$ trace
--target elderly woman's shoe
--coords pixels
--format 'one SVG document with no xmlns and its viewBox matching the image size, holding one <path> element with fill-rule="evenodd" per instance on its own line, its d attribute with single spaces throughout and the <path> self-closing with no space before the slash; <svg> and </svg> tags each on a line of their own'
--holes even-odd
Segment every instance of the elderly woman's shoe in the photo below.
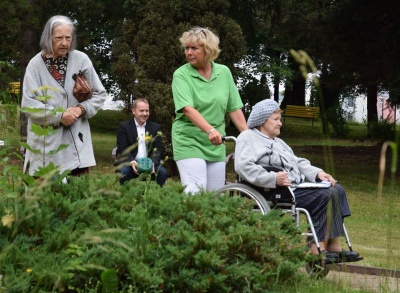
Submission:
<svg viewBox="0 0 400 293">
<path fill-rule="evenodd" d="M 349 257 L 358 257 L 359 255 L 359 253 L 355 251 L 350 251 L 341 249 L 343 250 L 339 252 L 339 256 L 342 257 L 342 256 Z"/>
<path fill-rule="evenodd" d="M 334 253 L 336 255 L 338 260 L 341 262 L 352 261 L 357 259 L 360 257 L 359 253 L 355 251 L 351 251 L 342 249 L 341 251 L 337 252 L 328 252 L 331 257 Z"/>
<path fill-rule="evenodd" d="M 322 252 L 323 257 L 325 260 L 325 264 L 328 264 L 337 263 L 339 259 L 339 257 L 338 253 L 326 251 L 324 249 Z"/>
</svg>

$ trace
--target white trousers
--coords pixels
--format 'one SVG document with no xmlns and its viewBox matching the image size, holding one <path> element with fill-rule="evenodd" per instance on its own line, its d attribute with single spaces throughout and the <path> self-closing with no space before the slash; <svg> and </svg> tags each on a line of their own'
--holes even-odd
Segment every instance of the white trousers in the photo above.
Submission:
<svg viewBox="0 0 400 293">
<path fill-rule="evenodd" d="M 184 159 L 176 161 L 177 166 L 179 171 L 182 185 L 185 186 L 185 193 L 197 193 L 203 191 L 213 191 L 225 185 L 225 178 L 226 166 L 225 162 L 212 162 L 197 158 L 192 158 L 188 159 Z"/>
</svg>

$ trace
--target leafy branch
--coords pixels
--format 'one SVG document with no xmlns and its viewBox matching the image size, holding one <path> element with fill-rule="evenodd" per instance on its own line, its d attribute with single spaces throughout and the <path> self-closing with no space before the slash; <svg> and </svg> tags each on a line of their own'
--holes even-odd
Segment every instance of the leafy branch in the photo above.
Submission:
<svg viewBox="0 0 400 293">
<path fill-rule="evenodd" d="M 35 149 L 26 143 L 22 141 L 20 144 L 26 149 L 35 154 L 42 154 L 42 167 L 45 168 L 46 166 L 46 160 L 47 156 L 51 156 L 67 148 L 69 146 L 66 144 L 60 144 L 56 149 L 50 150 L 46 150 L 46 138 L 54 134 L 59 130 L 48 124 L 48 117 L 56 115 L 58 113 L 63 113 L 67 111 L 61 107 L 54 108 L 48 107 L 48 101 L 54 98 L 52 96 L 49 91 L 59 92 L 59 90 L 55 88 L 48 86 L 42 86 L 32 91 L 35 95 L 36 100 L 42 102 L 44 106 L 43 108 L 23 107 L 21 109 L 22 112 L 37 115 L 43 116 L 44 120 L 43 125 L 32 123 L 30 131 L 38 136 L 43 138 L 43 152 L 39 149 Z M 53 165 L 52 167 L 57 168 Z"/>
</svg>

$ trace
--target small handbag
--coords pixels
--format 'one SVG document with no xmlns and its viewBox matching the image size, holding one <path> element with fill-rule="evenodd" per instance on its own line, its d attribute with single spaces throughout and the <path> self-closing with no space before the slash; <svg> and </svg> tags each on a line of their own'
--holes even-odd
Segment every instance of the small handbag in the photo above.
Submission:
<svg viewBox="0 0 400 293">
<path fill-rule="evenodd" d="M 139 173 L 151 173 L 153 169 L 153 163 L 151 159 L 146 157 L 142 158 L 140 158 L 136 160 L 138 164 L 136 168 Z"/>
<path fill-rule="evenodd" d="M 93 92 L 89 83 L 81 71 L 78 72 L 80 73 L 76 73 L 71 77 L 75 80 L 75 84 L 73 90 L 73 94 L 78 101 L 80 103 L 89 99 L 92 97 Z"/>
</svg>

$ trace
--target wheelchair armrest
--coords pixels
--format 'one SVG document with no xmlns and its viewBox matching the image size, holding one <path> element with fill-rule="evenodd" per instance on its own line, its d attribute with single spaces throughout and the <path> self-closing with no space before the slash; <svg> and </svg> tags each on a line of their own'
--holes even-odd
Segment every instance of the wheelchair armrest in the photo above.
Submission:
<svg viewBox="0 0 400 293">
<path fill-rule="evenodd" d="M 271 172 L 278 172 L 283 171 L 283 169 L 278 167 L 270 166 L 265 166 L 263 167 L 266 171 Z"/>
</svg>

